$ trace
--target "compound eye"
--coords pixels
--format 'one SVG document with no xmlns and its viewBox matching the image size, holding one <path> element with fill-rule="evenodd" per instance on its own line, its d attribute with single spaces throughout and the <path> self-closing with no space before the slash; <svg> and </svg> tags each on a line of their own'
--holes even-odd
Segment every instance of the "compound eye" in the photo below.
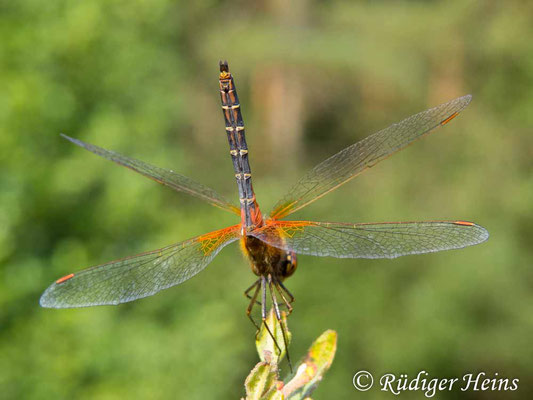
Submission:
<svg viewBox="0 0 533 400">
<path fill-rule="evenodd" d="M 283 275 L 285 278 L 291 276 L 295 271 L 297 267 L 297 258 L 295 253 L 294 252 L 290 252 L 288 253 L 287 254 L 286 259 L 284 262 L 284 273 Z"/>
</svg>

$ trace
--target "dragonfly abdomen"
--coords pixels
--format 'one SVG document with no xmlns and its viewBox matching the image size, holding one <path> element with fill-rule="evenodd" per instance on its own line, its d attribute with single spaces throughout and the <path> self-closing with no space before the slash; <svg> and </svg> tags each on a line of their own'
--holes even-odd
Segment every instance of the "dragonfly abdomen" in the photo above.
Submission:
<svg viewBox="0 0 533 400">
<path fill-rule="evenodd" d="M 244 123 L 241 112 L 239 100 L 233 78 L 229 71 L 228 62 L 220 62 L 220 75 L 219 79 L 222 108 L 225 121 L 225 127 L 230 148 L 230 153 L 232 160 L 239 193 L 241 208 L 241 216 L 243 227 L 247 231 L 262 225 L 263 219 L 253 189 L 251 171 L 248 156 L 248 150 L 245 135 Z"/>
</svg>

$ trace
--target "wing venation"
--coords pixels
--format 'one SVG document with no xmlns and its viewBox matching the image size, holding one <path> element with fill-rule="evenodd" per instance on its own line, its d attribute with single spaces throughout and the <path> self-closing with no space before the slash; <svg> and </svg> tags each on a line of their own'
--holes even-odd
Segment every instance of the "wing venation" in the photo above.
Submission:
<svg viewBox="0 0 533 400">
<path fill-rule="evenodd" d="M 172 188 L 177 191 L 183 192 L 201 199 L 212 205 L 231 212 L 240 216 L 240 208 L 233 205 L 221 195 L 214 190 L 189 178 L 170 170 L 154 166 L 139 160 L 125 156 L 113 151 L 107 150 L 98 146 L 75 139 L 61 133 L 61 136 L 73 143 L 93 153 L 139 173 L 157 182 Z"/>
<path fill-rule="evenodd" d="M 198 273 L 207 266 L 223 247 L 237 240 L 240 236 L 239 229 L 240 225 L 236 225 L 157 250 L 118 260 L 86 269 L 59 279 L 46 289 L 40 300 L 41 307 L 62 308 L 83 307 L 101 305 L 114 305 L 150 296 L 164 289 L 180 284 Z"/>
<path fill-rule="evenodd" d="M 435 128 L 446 124 L 458 115 L 471 101 L 471 95 L 467 95 L 409 117 L 382 130 L 369 136 L 337 153 L 316 166 L 294 185 L 287 193 L 274 207 L 270 215 L 272 219 L 280 219 L 302 208 L 345 183 L 359 174 L 428 133 Z"/>
<path fill-rule="evenodd" d="M 475 224 L 463 221 L 402 222 L 396 223 L 374 223 L 352 224 L 305 221 L 277 221 L 269 220 L 265 226 L 247 233 L 273 246 L 303 254 L 318 256 L 328 256 L 340 258 L 394 258 L 405 255 L 414 254 L 420 254 L 461 248 L 481 243 L 487 240 L 489 235 L 485 228 Z"/>
</svg>

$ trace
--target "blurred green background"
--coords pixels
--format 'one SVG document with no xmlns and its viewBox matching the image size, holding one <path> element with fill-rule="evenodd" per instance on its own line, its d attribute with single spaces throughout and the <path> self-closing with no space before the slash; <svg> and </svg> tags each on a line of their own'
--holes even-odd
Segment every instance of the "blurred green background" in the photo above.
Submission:
<svg viewBox="0 0 533 400">
<path fill-rule="evenodd" d="M 296 214 L 295 218 L 353 222 L 438 219 L 470 219 L 486 227 L 492 235 L 487 243 L 462 250 L 390 260 L 345 260 L 300 256 L 298 272 L 286 283 L 297 299 L 290 321 L 293 359 L 301 357 L 312 340 L 329 327 L 339 332 L 338 352 L 332 368 L 315 393 L 315 398 L 393 398 L 375 388 L 365 393 L 356 392 L 351 381 L 354 372 L 365 368 L 377 377 L 388 372 L 414 374 L 424 369 L 434 377 L 462 377 L 465 373 L 482 371 L 521 379 L 518 393 L 465 392 L 439 394 L 438 398 L 526 398 L 532 396 L 533 332 L 533 174 L 532 154 L 533 12 L 530 1 L 411 1 L 337 2 L 267 0 L 256 2 L 137 0 L 122 1 L 48 2 L 25 0 L 0 4 L 0 82 L 0 397 L 8 399 L 240 398 L 244 379 L 255 362 L 254 329 L 245 316 L 244 290 L 255 279 L 236 245 L 228 246 L 205 271 L 182 285 L 122 306 L 66 310 L 41 309 L 38 297 L 54 279 L 84 267 L 167 245 L 238 222 L 234 216 L 159 185 L 78 148 L 58 136 L 63 133 L 187 175 L 237 200 L 237 193 L 220 110 L 218 87 L 218 59 L 227 59 L 236 80 L 245 119 L 256 192 L 264 213 L 306 170 L 333 153 L 402 118 L 470 92 L 474 101 L 454 122 Z M 419 392 L 402 394 L 403 398 L 422 398 Z"/>
</svg>

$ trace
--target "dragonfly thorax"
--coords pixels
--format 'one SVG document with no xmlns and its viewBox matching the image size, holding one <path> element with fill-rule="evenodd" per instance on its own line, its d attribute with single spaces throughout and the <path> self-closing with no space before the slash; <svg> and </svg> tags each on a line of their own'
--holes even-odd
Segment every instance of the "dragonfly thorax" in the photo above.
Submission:
<svg viewBox="0 0 533 400">
<path fill-rule="evenodd" d="M 292 275 L 295 271 L 297 267 L 297 258 L 295 252 L 286 251 L 270 245 L 252 236 L 244 236 L 241 241 L 241 248 L 250 261 L 252 271 L 258 276 L 266 276 L 270 275 L 280 281 Z"/>
</svg>

